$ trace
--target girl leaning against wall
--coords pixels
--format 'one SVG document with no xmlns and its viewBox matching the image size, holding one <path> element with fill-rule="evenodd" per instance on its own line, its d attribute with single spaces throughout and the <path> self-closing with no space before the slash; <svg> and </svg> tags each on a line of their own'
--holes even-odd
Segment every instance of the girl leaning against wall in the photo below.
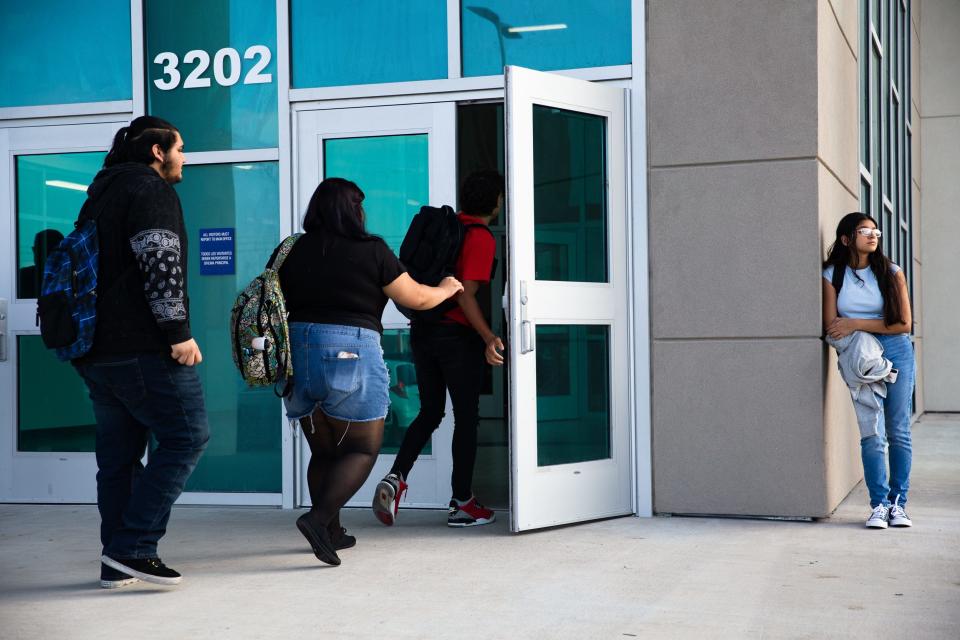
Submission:
<svg viewBox="0 0 960 640">
<path fill-rule="evenodd" d="M 823 265 L 823 322 L 827 340 L 841 351 L 840 342 L 850 344 L 848 338 L 864 338 L 857 343 L 877 346 L 870 337 L 879 342 L 886 371 L 878 395 L 867 398 L 867 403 L 874 402 L 878 412 L 874 429 L 865 429 L 861 413 L 862 406 L 857 406 L 861 435 L 861 455 L 872 511 L 866 523 L 867 528 L 908 527 L 913 525 L 905 510 L 907 499 L 912 454 L 911 431 L 912 399 L 915 377 L 915 357 L 911 340 L 912 318 L 908 289 L 903 271 L 883 254 L 879 241 L 881 234 L 874 220 L 862 212 L 846 214 L 839 222 L 834 242 Z M 894 376 L 888 375 L 892 365 Z M 886 397 L 881 396 L 885 384 Z M 870 335 L 858 336 L 857 331 Z"/>
</svg>

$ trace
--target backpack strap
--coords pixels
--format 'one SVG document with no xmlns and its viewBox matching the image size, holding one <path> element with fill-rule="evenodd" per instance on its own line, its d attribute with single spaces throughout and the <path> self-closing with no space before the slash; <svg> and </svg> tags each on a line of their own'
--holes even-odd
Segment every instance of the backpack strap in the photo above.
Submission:
<svg viewBox="0 0 960 640">
<path fill-rule="evenodd" d="M 287 237 L 283 240 L 276 255 L 267 268 L 277 271 L 279 270 L 291 251 L 295 243 L 304 233 L 297 233 Z"/>
</svg>

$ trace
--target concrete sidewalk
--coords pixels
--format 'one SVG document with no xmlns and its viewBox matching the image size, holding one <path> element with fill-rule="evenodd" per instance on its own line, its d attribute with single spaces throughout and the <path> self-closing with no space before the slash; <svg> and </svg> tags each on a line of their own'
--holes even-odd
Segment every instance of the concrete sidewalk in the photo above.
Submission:
<svg viewBox="0 0 960 640">
<path fill-rule="evenodd" d="M 344 523 L 359 540 L 356 548 L 341 552 L 342 566 L 334 568 L 319 564 L 294 526 L 297 513 L 251 508 L 176 508 L 160 555 L 186 576 L 182 585 L 171 589 L 141 584 L 110 591 L 98 588 L 98 517 L 95 507 L 0 505 L 0 638 L 460 638 L 898 638 L 960 639 L 960 417 L 928 416 L 915 426 L 915 457 L 909 513 L 917 525 L 913 529 L 870 531 L 862 526 L 868 512 L 866 493 L 861 483 L 831 518 L 814 523 L 710 518 L 624 518 L 516 536 L 508 533 L 506 512 L 495 525 L 468 530 L 448 530 L 443 512 L 402 512 L 397 528 L 383 528 L 368 511 L 345 511 Z"/>
</svg>

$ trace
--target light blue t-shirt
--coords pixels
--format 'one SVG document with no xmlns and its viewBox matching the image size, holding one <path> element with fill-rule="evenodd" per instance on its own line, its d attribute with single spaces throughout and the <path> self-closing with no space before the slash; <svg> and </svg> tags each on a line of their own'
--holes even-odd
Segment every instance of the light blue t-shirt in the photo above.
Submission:
<svg viewBox="0 0 960 640">
<path fill-rule="evenodd" d="M 854 270 L 848 266 L 845 271 L 843 284 L 837 300 L 837 312 L 840 317 L 863 319 L 883 319 L 883 300 L 876 277 L 869 267 L 862 269 Z M 823 271 L 823 278 L 832 283 L 834 268 L 831 266 Z M 901 270 L 898 265 L 891 263 L 891 272 L 895 273 Z"/>
</svg>

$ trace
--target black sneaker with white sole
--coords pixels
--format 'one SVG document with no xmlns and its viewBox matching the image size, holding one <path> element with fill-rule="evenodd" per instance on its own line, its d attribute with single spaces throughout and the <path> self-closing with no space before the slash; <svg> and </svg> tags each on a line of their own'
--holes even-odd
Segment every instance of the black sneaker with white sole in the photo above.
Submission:
<svg viewBox="0 0 960 640">
<path fill-rule="evenodd" d="M 106 589 L 115 589 L 139 582 L 139 579 L 117 570 L 101 562 L 100 581 L 100 587 Z"/>
<path fill-rule="evenodd" d="M 178 585 L 183 578 L 180 573 L 168 567 L 158 558 L 116 558 L 106 555 L 101 555 L 102 563 L 131 577 L 155 584 L 166 585 Z"/>
</svg>

